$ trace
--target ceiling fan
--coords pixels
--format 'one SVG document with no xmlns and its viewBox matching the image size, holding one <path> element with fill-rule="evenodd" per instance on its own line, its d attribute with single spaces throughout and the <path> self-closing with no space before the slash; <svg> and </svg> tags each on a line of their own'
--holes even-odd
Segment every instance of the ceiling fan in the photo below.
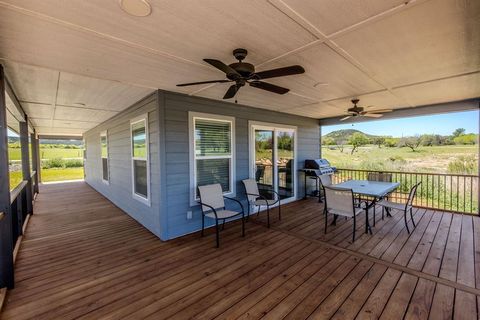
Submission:
<svg viewBox="0 0 480 320">
<path fill-rule="evenodd" d="M 238 49 L 233 50 L 233 55 L 239 61 L 228 65 L 218 60 L 212 59 L 202 59 L 206 62 L 225 73 L 227 79 L 177 84 L 179 87 L 203 84 L 216 83 L 222 83 L 235 82 L 229 88 L 222 99 L 229 99 L 234 97 L 240 88 L 248 84 L 253 87 L 279 94 L 284 94 L 290 91 L 289 89 L 265 82 L 261 81 L 262 80 L 277 77 L 279 77 L 304 73 L 305 71 L 303 67 L 296 65 L 263 71 L 259 72 L 255 72 L 255 67 L 251 64 L 243 61 L 247 55 L 247 49 L 238 48 Z"/>
<path fill-rule="evenodd" d="M 354 106 L 353 107 L 348 109 L 347 111 L 348 115 L 340 120 L 340 121 L 344 121 L 350 118 L 355 117 L 361 117 L 359 116 L 374 118 L 378 118 L 382 117 L 384 112 L 385 113 L 391 112 L 394 110 L 388 109 L 374 110 L 368 111 L 364 111 L 364 108 L 362 107 L 357 106 L 359 99 L 352 99 L 351 102 L 352 102 Z"/>
</svg>

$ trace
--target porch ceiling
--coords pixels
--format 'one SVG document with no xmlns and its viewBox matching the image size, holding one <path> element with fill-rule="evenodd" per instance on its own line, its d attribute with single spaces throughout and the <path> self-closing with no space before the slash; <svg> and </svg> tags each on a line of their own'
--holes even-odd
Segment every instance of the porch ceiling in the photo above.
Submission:
<svg viewBox="0 0 480 320">
<path fill-rule="evenodd" d="M 355 0 L 336 1 L 324 0 L 199 1 L 177 0 L 151 1 L 152 15 L 142 18 L 129 16 L 120 9 L 117 1 L 74 0 L 70 1 L 0 0 L 0 54 L 13 87 L 23 107 L 40 134 L 80 134 L 117 113 L 156 88 L 216 99 L 221 99 L 229 84 L 178 88 L 176 83 L 223 78 L 222 74 L 203 62 L 203 58 L 216 58 L 226 62 L 234 62 L 230 51 L 241 46 L 249 50 L 247 60 L 261 70 L 300 63 L 307 71 L 302 75 L 268 81 L 292 89 L 285 97 L 248 87 L 243 87 L 238 96 L 239 103 L 289 113 L 321 118 L 341 116 L 350 105 L 349 99 L 359 96 L 362 105 L 374 108 L 408 108 L 480 97 L 480 2 L 473 0 L 371 0 L 359 2 Z"/>
</svg>

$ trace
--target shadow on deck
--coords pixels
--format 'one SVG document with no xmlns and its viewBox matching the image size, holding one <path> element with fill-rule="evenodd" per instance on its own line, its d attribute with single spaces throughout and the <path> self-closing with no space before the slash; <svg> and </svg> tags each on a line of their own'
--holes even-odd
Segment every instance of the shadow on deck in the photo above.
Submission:
<svg viewBox="0 0 480 320">
<path fill-rule="evenodd" d="M 417 228 L 408 236 L 400 213 L 377 222 L 372 236 L 363 234 L 364 220 L 358 223 L 358 239 L 351 244 L 351 221 L 341 220 L 324 235 L 321 205 L 312 199 L 291 203 L 283 207 L 283 220 L 274 222 L 271 229 L 264 228 L 264 215 L 247 223 L 247 236 L 241 239 L 239 223 L 230 223 L 222 233 L 222 247 L 215 250 L 212 229 L 204 239 L 198 233 L 167 242 L 161 241 L 83 182 L 43 186 L 35 204 L 35 214 L 30 220 L 16 263 L 16 288 L 8 293 L 2 319 L 69 319 L 170 318 L 221 319 L 246 318 L 289 319 L 318 318 L 322 319 L 383 318 L 476 318 L 480 291 L 480 218 L 418 209 L 415 213 Z"/>
</svg>

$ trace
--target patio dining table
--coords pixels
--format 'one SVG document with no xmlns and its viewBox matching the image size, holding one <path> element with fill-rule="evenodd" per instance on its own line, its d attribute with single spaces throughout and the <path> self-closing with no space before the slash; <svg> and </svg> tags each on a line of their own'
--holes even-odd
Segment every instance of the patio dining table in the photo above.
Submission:
<svg viewBox="0 0 480 320">
<path fill-rule="evenodd" d="M 361 196 L 371 197 L 372 201 L 369 203 L 367 202 L 365 209 L 366 215 L 365 233 L 372 233 L 369 221 L 368 214 L 369 209 L 375 206 L 376 202 L 384 197 L 399 187 L 400 184 L 397 182 L 382 182 L 378 181 L 358 180 L 349 180 L 335 185 L 335 187 L 343 188 L 352 190 L 354 194 Z"/>
</svg>

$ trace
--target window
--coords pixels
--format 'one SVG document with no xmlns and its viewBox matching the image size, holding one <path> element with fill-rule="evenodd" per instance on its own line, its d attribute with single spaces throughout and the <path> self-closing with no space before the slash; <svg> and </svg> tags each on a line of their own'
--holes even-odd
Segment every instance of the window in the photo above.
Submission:
<svg viewBox="0 0 480 320">
<path fill-rule="evenodd" d="M 232 195 L 235 193 L 233 179 L 234 181 L 234 118 L 194 113 L 190 113 L 190 133 L 191 177 L 192 197 L 193 201 L 198 199 L 197 186 L 220 183 L 224 194 L 228 194 Z"/>
<path fill-rule="evenodd" d="M 106 183 L 110 182 L 109 181 L 109 176 L 108 145 L 107 132 L 105 131 L 100 134 L 101 149 L 102 169 L 102 180 Z"/>
<path fill-rule="evenodd" d="M 149 153 L 148 130 L 147 122 L 148 120 L 147 115 L 144 115 L 131 121 L 132 168 L 132 189 L 134 198 L 135 198 L 149 205 L 150 191 L 149 162 Z"/>
</svg>

